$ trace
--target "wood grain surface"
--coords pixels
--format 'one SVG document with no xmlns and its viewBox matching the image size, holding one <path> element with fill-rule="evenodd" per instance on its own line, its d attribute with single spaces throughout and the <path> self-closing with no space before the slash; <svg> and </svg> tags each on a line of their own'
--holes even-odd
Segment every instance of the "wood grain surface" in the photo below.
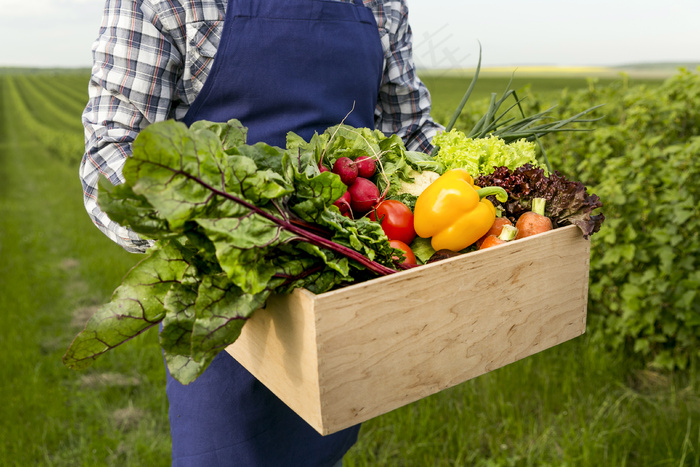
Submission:
<svg viewBox="0 0 700 467">
<path fill-rule="evenodd" d="M 321 434 L 329 434 L 385 413 L 578 336 L 585 332 L 590 243 L 574 225 L 543 234 L 456 257 L 318 295 L 302 290 L 274 298 L 245 325 L 241 337 L 227 350 Z"/>
</svg>

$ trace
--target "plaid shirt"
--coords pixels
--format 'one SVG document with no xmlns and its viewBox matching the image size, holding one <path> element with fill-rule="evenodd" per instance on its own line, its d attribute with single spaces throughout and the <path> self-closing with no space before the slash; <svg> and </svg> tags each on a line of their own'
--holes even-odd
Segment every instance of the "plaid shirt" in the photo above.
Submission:
<svg viewBox="0 0 700 467">
<path fill-rule="evenodd" d="M 105 175 L 114 185 L 123 183 L 122 168 L 125 160 L 131 153 L 131 144 L 141 130 L 151 123 L 172 118 L 179 119 L 183 117 L 201 89 L 211 68 L 222 33 L 227 0 L 107 0 L 99 34 L 92 48 L 94 60 L 89 88 L 89 100 L 82 117 L 85 129 L 86 149 L 80 168 L 85 207 L 96 225 L 111 239 L 130 252 L 144 252 L 152 243 L 112 221 L 99 208 L 96 201 L 99 175 Z M 430 117 L 430 95 L 416 75 L 412 55 L 412 34 L 408 24 L 405 0 L 364 0 L 365 5 L 374 12 L 384 53 L 384 72 L 375 117 L 376 128 L 387 134 L 399 134 L 411 150 L 430 150 L 430 140 L 440 128 Z"/>
</svg>

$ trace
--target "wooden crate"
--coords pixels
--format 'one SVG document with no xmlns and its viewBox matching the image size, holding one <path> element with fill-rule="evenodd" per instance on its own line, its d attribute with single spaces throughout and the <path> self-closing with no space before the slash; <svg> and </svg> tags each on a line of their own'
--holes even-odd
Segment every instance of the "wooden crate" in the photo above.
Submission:
<svg viewBox="0 0 700 467">
<path fill-rule="evenodd" d="M 226 350 L 322 435 L 327 435 L 385 413 L 583 334 L 586 323 L 590 243 L 575 226 L 568 226 L 544 234 L 456 257 L 318 295 L 301 288 L 288 295 L 271 297 L 265 310 L 258 311 L 245 325 L 241 337 Z"/>
</svg>

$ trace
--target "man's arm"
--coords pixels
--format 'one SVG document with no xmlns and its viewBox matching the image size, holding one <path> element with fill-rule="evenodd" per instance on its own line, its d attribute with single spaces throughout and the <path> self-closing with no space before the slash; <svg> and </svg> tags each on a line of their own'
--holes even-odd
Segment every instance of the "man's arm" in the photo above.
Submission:
<svg viewBox="0 0 700 467">
<path fill-rule="evenodd" d="M 387 134 L 397 134 L 402 137 L 408 149 L 429 152 L 432 148 L 431 141 L 433 136 L 444 128 L 433 121 L 430 115 L 431 109 L 431 99 L 427 88 L 417 76 L 413 56 L 412 32 L 408 20 L 408 11 L 405 0 L 379 0 L 367 3 L 375 12 L 380 30 L 380 36 L 385 53 L 385 68 L 377 107 L 376 128 Z"/>
<path fill-rule="evenodd" d="M 85 151 L 79 172 L 83 188 L 85 208 L 97 227 L 111 239 L 130 252 L 143 252 L 152 244 L 131 231 L 111 221 L 97 204 L 97 188 L 99 176 L 104 175 L 113 185 L 123 183 L 122 168 L 126 158 L 130 156 L 132 143 L 141 130 L 153 122 L 166 119 L 170 114 L 178 74 L 182 64 L 180 52 L 164 32 L 157 13 L 148 1 L 124 2 L 108 0 L 105 7 L 102 24 L 97 38 L 93 45 L 93 65 L 89 87 L 89 100 L 82 117 L 85 133 Z"/>
</svg>

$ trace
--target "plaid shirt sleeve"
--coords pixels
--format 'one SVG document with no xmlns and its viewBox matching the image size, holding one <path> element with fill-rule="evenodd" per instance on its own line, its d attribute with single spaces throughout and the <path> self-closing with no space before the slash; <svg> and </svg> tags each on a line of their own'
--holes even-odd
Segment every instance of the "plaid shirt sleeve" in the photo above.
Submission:
<svg viewBox="0 0 700 467">
<path fill-rule="evenodd" d="M 205 81 L 219 43 L 227 0 L 107 0 L 98 37 L 93 45 L 93 64 L 89 88 L 89 101 L 83 113 L 86 148 L 80 167 L 85 207 L 96 226 L 111 239 L 129 252 L 144 253 L 153 243 L 110 220 L 97 204 L 98 182 L 101 174 L 115 185 L 123 183 L 122 169 L 126 158 L 130 156 L 132 144 L 139 132 L 151 123 L 171 118 L 182 118 Z M 366 0 L 365 5 L 372 10 L 377 21 L 385 55 L 385 68 L 375 117 L 377 128 L 387 134 L 399 133 L 410 150 L 431 150 L 430 141 L 440 127 L 430 119 L 430 97 L 426 88 L 416 75 L 411 48 L 411 32 L 408 24 L 405 0 Z"/>
<path fill-rule="evenodd" d="M 384 73 L 375 118 L 376 128 L 387 134 L 398 134 L 404 141 L 409 150 L 428 152 L 432 150 L 431 140 L 435 134 L 444 128 L 431 119 L 431 98 L 427 88 L 417 75 L 412 52 L 412 33 L 408 20 L 408 11 L 405 0 L 371 0 L 364 3 L 374 11 L 379 28 L 385 59 Z"/>
<path fill-rule="evenodd" d="M 182 61 L 177 46 L 164 32 L 157 14 L 147 2 L 112 0 L 107 0 L 99 35 L 93 46 L 93 66 L 88 89 L 89 100 L 82 117 L 85 133 L 86 149 L 80 167 L 80 176 L 83 187 L 85 206 L 94 223 L 111 239 L 130 252 L 143 252 L 152 244 L 133 232 L 111 221 L 97 205 L 97 186 L 100 174 L 104 176 L 114 185 L 123 183 L 122 170 L 125 159 L 131 155 L 131 145 L 138 133 L 150 123 L 166 119 L 170 113 L 177 73 Z"/>
</svg>

